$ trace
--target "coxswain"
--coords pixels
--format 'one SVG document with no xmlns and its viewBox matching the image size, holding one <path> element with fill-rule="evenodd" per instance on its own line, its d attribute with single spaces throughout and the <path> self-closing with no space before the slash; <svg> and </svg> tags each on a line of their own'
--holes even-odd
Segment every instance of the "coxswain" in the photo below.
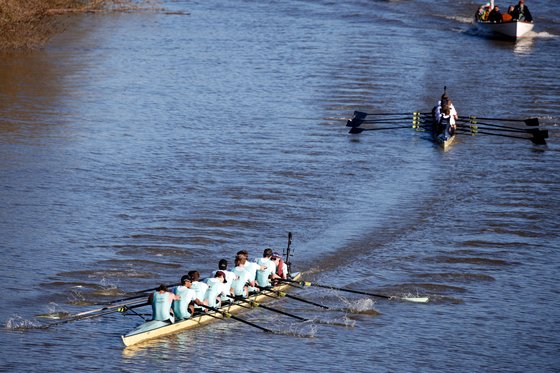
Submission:
<svg viewBox="0 0 560 373">
<path fill-rule="evenodd" d="M 172 324 L 174 321 L 174 317 L 171 310 L 172 306 L 172 302 L 180 299 L 180 296 L 174 294 L 168 291 L 167 286 L 163 284 L 161 284 L 156 291 L 151 294 L 148 298 L 148 303 L 152 305 L 152 320 L 161 321 L 170 321 Z"/>
<path fill-rule="evenodd" d="M 276 276 L 277 274 L 280 279 L 287 279 L 288 275 L 288 271 L 287 264 L 283 261 L 282 257 L 278 252 L 274 252 L 271 258 L 274 262 L 276 267 Z"/>
<path fill-rule="evenodd" d="M 192 288 L 192 280 L 189 275 L 185 275 L 181 277 L 181 285 L 174 288 L 174 294 L 181 298 L 173 301 L 172 309 L 173 309 L 175 320 L 178 321 L 190 318 L 194 312 L 194 304 L 201 306 L 206 305 L 197 298 L 196 293 Z"/>
</svg>

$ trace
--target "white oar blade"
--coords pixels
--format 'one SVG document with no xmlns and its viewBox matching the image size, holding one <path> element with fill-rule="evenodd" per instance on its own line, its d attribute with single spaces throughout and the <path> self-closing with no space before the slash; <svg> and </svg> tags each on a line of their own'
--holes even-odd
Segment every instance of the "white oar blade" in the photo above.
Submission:
<svg viewBox="0 0 560 373">
<path fill-rule="evenodd" d="M 419 303 L 427 303 L 429 302 L 429 298 L 427 297 L 405 297 L 400 299 L 402 299 L 402 300 Z"/>
</svg>

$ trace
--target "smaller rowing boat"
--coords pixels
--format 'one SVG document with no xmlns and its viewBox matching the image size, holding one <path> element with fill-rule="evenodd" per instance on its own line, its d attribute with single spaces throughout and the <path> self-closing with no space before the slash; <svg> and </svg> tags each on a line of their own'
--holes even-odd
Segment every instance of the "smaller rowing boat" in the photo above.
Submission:
<svg viewBox="0 0 560 373">
<path fill-rule="evenodd" d="M 166 321 L 159 321 L 153 320 L 145 323 L 134 329 L 125 335 L 121 336 L 123 343 L 127 347 L 141 342 L 194 328 L 219 320 L 226 318 L 228 314 L 235 314 L 247 309 L 247 302 L 262 302 L 273 297 L 277 297 L 278 291 L 282 291 L 291 286 L 287 283 L 283 282 L 278 285 L 271 288 L 270 290 L 266 289 L 250 296 L 243 301 L 234 301 L 222 307 L 215 311 L 209 311 L 205 313 L 196 314 L 190 318 L 173 323 Z M 302 275 L 298 272 L 291 276 L 292 280 L 297 281 Z"/>
<path fill-rule="evenodd" d="M 516 39 L 524 37 L 527 33 L 533 29 L 534 25 L 532 22 L 529 22 L 514 20 L 507 22 L 497 23 L 493 23 L 488 21 L 484 21 L 476 20 L 476 25 L 478 29 L 487 34 L 491 36 L 495 36 L 510 39 Z"/>
</svg>

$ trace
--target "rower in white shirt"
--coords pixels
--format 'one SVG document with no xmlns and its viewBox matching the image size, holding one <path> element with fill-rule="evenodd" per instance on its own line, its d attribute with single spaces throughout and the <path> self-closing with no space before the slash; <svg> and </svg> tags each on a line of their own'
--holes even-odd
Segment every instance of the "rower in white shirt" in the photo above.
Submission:
<svg viewBox="0 0 560 373">
<path fill-rule="evenodd" d="M 208 288 L 206 292 L 205 299 L 209 307 L 221 307 L 221 300 L 224 293 L 224 284 L 227 283 L 226 276 L 223 271 L 217 271 L 214 277 L 207 280 Z"/>
<path fill-rule="evenodd" d="M 180 298 L 174 300 L 172 308 L 175 316 L 175 320 L 178 321 L 190 318 L 194 312 L 194 307 L 193 303 L 199 305 L 203 305 L 204 303 L 197 299 L 196 292 L 191 288 L 192 284 L 192 280 L 189 275 L 184 275 L 181 279 L 181 285 L 174 288 L 174 294 Z"/>
<path fill-rule="evenodd" d="M 200 280 L 200 273 L 197 271 L 189 271 L 188 274 L 192 281 L 191 289 L 195 290 L 196 296 L 196 300 L 197 298 L 200 302 L 204 302 L 206 294 L 208 287 L 208 285 Z M 204 310 L 204 308 L 203 307 L 195 306 L 196 311 L 197 310 Z"/>
<path fill-rule="evenodd" d="M 227 259 L 220 259 L 218 266 L 218 270 L 212 272 L 212 277 L 216 276 L 217 271 L 221 271 L 226 275 L 226 280 L 223 284 L 222 301 L 226 300 L 231 294 L 231 288 L 233 281 L 238 277 L 235 273 L 227 270 L 228 264 Z"/>
<path fill-rule="evenodd" d="M 241 254 L 238 254 L 235 259 L 235 266 L 233 269 L 233 273 L 237 276 L 235 280 L 233 280 L 231 287 L 232 292 L 235 297 L 240 297 L 247 298 L 249 290 L 249 286 L 255 287 L 255 280 L 250 281 L 251 275 L 246 267 L 247 260 L 245 256 Z"/>
<path fill-rule="evenodd" d="M 266 248 L 263 252 L 263 256 L 256 261 L 258 265 L 266 268 L 257 270 L 256 276 L 256 280 L 259 287 L 268 287 L 272 286 L 270 280 L 276 278 L 280 278 L 276 273 L 276 266 L 275 262 L 271 259 L 273 252 L 271 248 Z"/>
<path fill-rule="evenodd" d="M 249 261 L 249 254 L 247 250 L 240 250 L 237 254 L 245 257 L 246 261 L 245 268 L 249 274 L 248 278 L 248 282 L 250 283 L 248 290 L 249 294 L 254 293 L 260 291 L 256 286 L 256 275 L 258 270 L 264 270 L 266 266 L 261 266 L 255 262 Z"/>
</svg>

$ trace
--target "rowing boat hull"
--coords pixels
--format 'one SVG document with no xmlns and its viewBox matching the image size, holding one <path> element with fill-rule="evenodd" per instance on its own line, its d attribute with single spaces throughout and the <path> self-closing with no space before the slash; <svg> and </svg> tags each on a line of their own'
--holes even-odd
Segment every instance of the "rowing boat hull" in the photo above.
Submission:
<svg viewBox="0 0 560 373">
<path fill-rule="evenodd" d="M 125 346 L 131 346 L 144 341 L 176 333 L 186 330 L 195 328 L 225 318 L 225 316 L 219 313 L 210 311 L 210 312 L 192 317 L 189 319 L 173 323 L 157 321 L 150 321 L 142 325 L 125 335 L 121 337 Z M 235 302 L 219 309 L 231 314 L 235 314 L 247 309 L 247 304 L 242 302 Z M 257 294 L 246 299 L 257 302 L 261 302 L 275 295 L 274 292 L 264 290 Z M 291 285 L 283 284 L 274 287 L 274 291 L 284 290 Z M 296 281 L 302 274 L 297 273 L 292 277 Z"/>
<path fill-rule="evenodd" d="M 520 38 L 524 36 L 533 29 L 534 25 L 535 24 L 527 22 L 519 21 L 515 21 L 500 23 L 493 23 L 482 21 L 476 21 L 477 28 L 481 30 L 485 33 L 490 35 L 497 36 L 505 37 L 511 39 L 516 39 Z"/>
<path fill-rule="evenodd" d="M 446 140 L 439 136 L 434 136 L 434 139 L 435 141 L 444 151 L 448 150 L 455 141 L 456 137 L 456 135 L 452 135 L 451 137 Z"/>
</svg>

